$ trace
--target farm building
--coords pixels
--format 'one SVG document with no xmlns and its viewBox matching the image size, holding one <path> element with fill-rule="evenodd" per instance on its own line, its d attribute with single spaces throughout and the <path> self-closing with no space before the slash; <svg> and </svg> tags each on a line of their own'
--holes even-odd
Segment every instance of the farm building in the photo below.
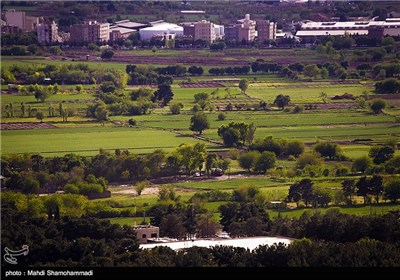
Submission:
<svg viewBox="0 0 400 280">
<path fill-rule="evenodd" d="M 160 22 L 162 23 L 157 23 L 155 24 L 151 27 L 144 28 L 139 30 L 141 40 L 144 41 L 150 40 L 151 38 L 155 36 L 159 36 L 172 35 L 172 37 L 179 35 L 183 35 L 183 27 L 175 24 L 164 22 Z"/>
<path fill-rule="evenodd" d="M 140 244 L 146 244 L 148 241 L 148 239 L 155 239 L 159 238 L 159 227 L 157 227 L 149 225 L 137 225 L 139 226 L 135 226 L 134 229 L 136 233 L 137 238 Z"/>
</svg>

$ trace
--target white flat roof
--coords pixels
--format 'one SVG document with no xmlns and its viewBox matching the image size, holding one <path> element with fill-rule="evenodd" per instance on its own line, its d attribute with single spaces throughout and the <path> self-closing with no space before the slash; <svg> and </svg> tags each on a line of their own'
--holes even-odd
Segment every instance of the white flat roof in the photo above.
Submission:
<svg viewBox="0 0 400 280">
<path fill-rule="evenodd" d="M 297 31 L 296 36 L 301 36 L 299 37 L 306 36 L 324 36 L 328 35 L 337 36 L 344 36 L 346 33 L 350 35 L 368 35 L 368 30 L 299 30 L 301 31 Z"/>
<path fill-rule="evenodd" d="M 169 30 L 178 31 L 182 31 L 183 33 L 183 27 L 180 26 L 175 24 L 169 23 L 162 23 L 154 26 L 141 29 L 140 31 L 162 31 Z"/>
<path fill-rule="evenodd" d="M 201 247 L 225 246 L 229 246 L 246 248 L 250 250 L 254 250 L 256 248 L 261 245 L 268 245 L 270 246 L 274 244 L 283 243 L 288 246 L 293 240 L 289 238 L 279 237 L 249 237 L 247 238 L 221 239 L 209 239 L 211 240 L 200 239 L 192 241 L 191 240 L 187 241 L 167 242 L 162 243 L 142 244 L 140 246 L 141 249 L 150 249 L 154 248 L 158 246 L 165 246 L 169 247 L 174 250 L 184 249 L 196 246 Z"/>
<path fill-rule="evenodd" d="M 314 22 L 310 21 L 302 24 L 301 29 L 302 30 L 313 28 L 319 29 L 344 28 L 361 28 L 359 29 L 367 28 L 370 26 L 399 26 L 400 28 L 400 18 L 389 18 L 385 21 L 358 21 L 336 22 Z"/>
</svg>

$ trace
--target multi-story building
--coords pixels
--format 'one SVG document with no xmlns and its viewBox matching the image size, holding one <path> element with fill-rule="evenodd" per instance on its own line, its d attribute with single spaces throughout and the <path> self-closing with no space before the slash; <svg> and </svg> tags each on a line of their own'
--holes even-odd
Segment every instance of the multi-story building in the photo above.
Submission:
<svg viewBox="0 0 400 280">
<path fill-rule="evenodd" d="M 46 44 L 50 43 L 60 42 L 60 38 L 58 32 L 58 27 L 54 20 L 52 21 L 45 19 L 41 19 L 38 24 L 37 27 L 37 31 L 38 43 L 41 44 Z"/>
<path fill-rule="evenodd" d="M 238 31 L 238 36 L 237 41 L 243 41 L 249 42 L 254 41 L 255 37 L 255 25 L 256 27 L 255 21 L 250 20 L 250 15 L 248 14 L 246 14 L 244 19 L 242 20 L 237 21 L 242 23 L 239 24 Z"/>
<path fill-rule="evenodd" d="M 195 30 L 194 23 L 183 23 L 183 35 L 186 36 L 190 37 L 194 39 L 195 35 Z"/>
<path fill-rule="evenodd" d="M 25 31 L 30 32 L 36 32 L 38 24 L 39 24 L 39 18 L 37 17 L 30 16 L 26 16 L 25 21 Z"/>
<path fill-rule="evenodd" d="M 109 41 L 109 23 L 100 23 L 96 21 L 91 21 L 81 24 L 76 24 L 71 26 L 70 33 L 70 42 L 81 44 L 82 43 L 90 43 L 105 42 Z"/>
<path fill-rule="evenodd" d="M 242 19 L 238 20 L 236 24 L 229 25 L 224 28 L 225 35 L 225 39 L 228 40 L 234 40 L 238 42 L 245 41 L 245 42 L 249 42 L 254 41 L 255 37 L 255 32 L 256 22 L 252 20 L 250 20 L 250 15 L 246 14 L 244 19 Z"/>
<path fill-rule="evenodd" d="M 7 10 L 4 15 L 6 23 L 11 26 L 15 26 L 22 30 L 25 30 L 26 24 L 26 13 L 22 11 L 11 10 Z"/>
<path fill-rule="evenodd" d="M 225 40 L 230 41 L 237 41 L 238 35 L 238 30 L 239 25 L 235 24 L 231 24 L 227 26 L 225 26 Z"/>
<path fill-rule="evenodd" d="M 9 28 L 12 26 L 16 27 L 23 31 L 30 32 L 36 32 L 37 28 L 37 26 L 39 23 L 39 18 L 37 17 L 30 16 L 26 16 L 26 13 L 22 11 L 11 10 L 7 10 L 4 14 L 4 18 L 7 26 L 11 26 Z"/>
<path fill-rule="evenodd" d="M 194 23 L 194 40 L 203 40 L 211 43 L 215 41 L 216 37 L 215 31 L 214 24 L 209 21 L 203 20 L 198 22 Z"/>
<path fill-rule="evenodd" d="M 264 42 L 267 40 L 275 40 L 276 38 L 276 24 L 273 22 L 272 22 L 265 20 L 260 20 L 256 22 L 256 26 L 258 34 L 257 37 L 258 37 L 258 41 L 263 43 Z"/>
</svg>

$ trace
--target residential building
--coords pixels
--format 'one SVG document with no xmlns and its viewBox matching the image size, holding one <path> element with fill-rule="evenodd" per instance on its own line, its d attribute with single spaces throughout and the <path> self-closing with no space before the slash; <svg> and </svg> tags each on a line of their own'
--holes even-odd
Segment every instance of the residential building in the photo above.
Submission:
<svg viewBox="0 0 400 280">
<path fill-rule="evenodd" d="M 11 10 L 7 10 L 4 15 L 6 23 L 11 26 L 15 26 L 22 30 L 25 30 L 26 22 L 26 13 L 22 11 Z"/>
<path fill-rule="evenodd" d="M 237 41 L 243 41 L 249 42 L 254 41 L 255 37 L 255 25 L 256 27 L 255 21 L 250 20 L 250 15 L 248 14 L 246 14 L 244 19 L 242 20 L 237 21 L 242 23 L 240 25 L 239 23 L 238 32 L 238 36 Z"/>
<path fill-rule="evenodd" d="M 189 36 L 194 39 L 195 35 L 195 28 L 193 23 L 184 23 L 183 26 L 183 35 L 185 36 Z"/>
<path fill-rule="evenodd" d="M 91 21 L 81 24 L 76 24 L 71 26 L 70 33 L 70 38 L 71 42 L 80 44 L 85 43 L 90 43 L 105 42 L 109 41 L 109 31 L 110 27 L 109 23 L 100 23 L 96 21 Z"/>
<path fill-rule="evenodd" d="M 159 237 L 159 227 L 157 227 L 149 225 L 139 225 L 134 227 L 135 233 L 136 231 L 136 236 L 138 240 L 139 244 L 144 244 L 148 243 L 148 239 L 158 239 Z"/>
<path fill-rule="evenodd" d="M 1 20 L 1 33 L 2 35 L 9 34 L 16 34 L 21 32 L 21 28 L 20 30 L 17 26 L 10 25 L 6 25 L 8 24 L 6 22 Z"/>
<path fill-rule="evenodd" d="M 194 40 L 203 40 L 211 43 L 215 41 L 216 37 L 215 31 L 214 24 L 209 21 L 203 20 L 200 21 L 193 24 L 194 28 Z"/>
<path fill-rule="evenodd" d="M 37 26 L 37 31 L 38 43 L 41 44 L 49 44 L 57 42 L 61 42 L 60 41 L 58 33 L 58 27 L 55 21 L 51 21 L 47 19 L 42 18 Z"/>
<path fill-rule="evenodd" d="M 242 19 L 238 20 L 236 24 L 232 24 L 227 26 L 224 28 L 225 38 L 227 40 L 233 40 L 239 42 L 243 41 L 248 42 L 254 41 L 255 37 L 256 22 L 250 19 L 250 15 L 246 14 L 244 19 Z"/>
<path fill-rule="evenodd" d="M 267 40 L 275 40 L 276 38 L 276 24 L 267 20 L 260 20 L 256 22 L 256 24 L 258 41 L 262 43 L 266 41 Z"/>
<path fill-rule="evenodd" d="M 230 24 L 232 25 L 225 26 L 225 40 L 230 41 L 237 41 L 238 35 L 238 33 L 239 25 L 235 24 Z"/>
<path fill-rule="evenodd" d="M 25 21 L 25 31 L 30 32 L 35 32 L 37 31 L 37 27 L 39 23 L 39 18 L 37 17 L 30 16 L 26 16 Z"/>
</svg>

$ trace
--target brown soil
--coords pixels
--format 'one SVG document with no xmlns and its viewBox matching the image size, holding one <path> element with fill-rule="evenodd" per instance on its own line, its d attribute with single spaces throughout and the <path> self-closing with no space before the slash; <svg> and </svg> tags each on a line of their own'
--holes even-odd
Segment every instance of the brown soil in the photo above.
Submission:
<svg viewBox="0 0 400 280">
<path fill-rule="evenodd" d="M 57 128 L 57 127 L 49 123 L 2 123 L 0 127 L 1 130 L 19 130 L 38 129 L 52 129 Z"/>
</svg>

